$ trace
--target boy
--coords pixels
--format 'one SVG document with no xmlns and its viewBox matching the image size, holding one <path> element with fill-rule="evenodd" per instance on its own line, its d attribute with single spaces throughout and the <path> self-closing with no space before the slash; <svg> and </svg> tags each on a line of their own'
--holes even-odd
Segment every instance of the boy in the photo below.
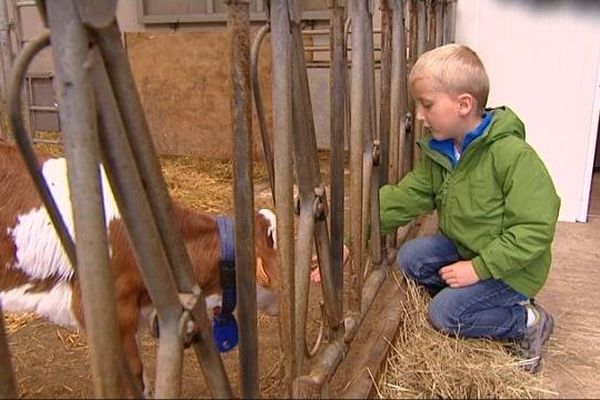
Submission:
<svg viewBox="0 0 600 400">
<path fill-rule="evenodd" d="M 428 51 L 418 59 L 409 76 L 410 92 L 416 103 L 416 117 L 430 134 L 418 143 L 422 154 L 421 162 L 398 184 L 383 186 L 380 191 L 382 233 L 389 234 L 415 217 L 437 209 L 440 234 L 410 241 L 403 245 L 397 256 L 397 263 L 407 276 L 425 287 L 433 297 L 429 307 L 429 318 L 434 327 L 442 331 L 464 337 L 486 337 L 496 339 L 516 339 L 526 370 L 536 373 L 539 368 L 542 346 L 553 330 L 553 319 L 542 307 L 530 301 L 541 289 L 547 277 L 551 259 L 551 249 L 560 202 L 550 177 L 542 161 L 526 142 L 523 122 L 507 107 L 485 109 L 490 85 L 480 58 L 466 46 L 451 44 Z"/>
</svg>

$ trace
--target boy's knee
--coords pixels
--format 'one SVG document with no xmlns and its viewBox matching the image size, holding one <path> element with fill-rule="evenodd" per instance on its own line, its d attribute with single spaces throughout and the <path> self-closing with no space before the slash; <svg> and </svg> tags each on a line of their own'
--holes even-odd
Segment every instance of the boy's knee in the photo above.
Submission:
<svg viewBox="0 0 600 400">
<path fill-rule="evenodd" d="M 458 316 L 453 312 L 454 308 L 449 306 L 448 302 L 444 301 L 443 296 L 435 296 L 429 304 L 428 315 L 429 320 L 436 329 L 445 333 L 454 334 L 459 334 L 459 329 Z"/>
<path fill-rule="evenodd" d="M 397 255 L 396 260 L 397 267 L 407 275 L 412 278 L 416 278 L 415 272 L 415 268 L 419 262 L 419 252 L 417 251 L 416 240 L 413 239 L 403 244 L 399 250 Z"/>
</svg>

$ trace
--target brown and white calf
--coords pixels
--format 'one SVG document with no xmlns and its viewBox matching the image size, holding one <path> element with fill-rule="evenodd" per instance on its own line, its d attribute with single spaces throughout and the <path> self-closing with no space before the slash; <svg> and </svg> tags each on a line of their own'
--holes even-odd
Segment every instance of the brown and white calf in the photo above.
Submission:
<svg viewBox="0 0 600 400">
<path fill-rule="evenodd" d="M 0 140 L 0 302 L 4 311 L 19 312 L 31 312 L 64 326 L 83 327 L 83 318 L 80 289 L 76 275 L 63 250 L 46 211 L 16 148 L 7 142 Z M 110 249 L 110 260 L 113 271 L 118 320 L 125 353 L 133 372 L 141 379 L 142 367 L 136 341 L 136 335 L 140 320 L 142 308 L 151 307 L 151 301 L 142 279 L 126 231 L 106 178 L 102 173 L 107 230 Z M 220 296 L 218 265 L 220 256 L 220 238 L 214 217 L 206 213 L 188 209 L 174 202 L 176 218 L 193 266 L 194 277 L 207 297 L 207 307 L 217 306 Z M 277 314 L 277 295 L 276 288 L 279 277 L 275 244 L 275 222 L 273 213 L 268 210 L 260 210 L 255 217 L 255 252 L 257 259 L 257 302 L 260 309 L 272 315 Z M 73 224 L 66 173 L 65 158 L 54 158 L 38 155 L 42 171 L 68 228 L 73 236 Z"/>
</svg>

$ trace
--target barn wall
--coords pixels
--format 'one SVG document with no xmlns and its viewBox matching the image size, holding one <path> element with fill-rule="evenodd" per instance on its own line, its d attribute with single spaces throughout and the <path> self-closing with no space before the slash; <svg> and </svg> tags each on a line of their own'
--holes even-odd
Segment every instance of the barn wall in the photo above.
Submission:
<svg viewBox="0 0 600 400">
<path fill-rule="evenodd" d="M 587 202 L 591 172 L 587 167 L 588 153 L 595 150 L 595 134 L 598 124 L 597 91 L 600 66 L 600 1 L 543 0 L 460 0 L 458 4 L 457 41 L 469 45 L 477 51 L 487 68 L 491 83 L 490 105 L 510 105 L 520 116 L 526 125 L 528 141 L 535 147 L 545 162 L 553 178 L 562 201 L 560 219 L 570 221 L 585 220 Z"/>
<path fill-rule="evenodd" d="M 231 158 L 232 138 L 229 73 L 230 69 L 228 33 L 224 31 L 216 32 L 130 32 L 125 34 L 127 50 L 136 83 L 157 150 L 160 154 L 191 155 L 213 158 Z M 263 96 L 269 124 L 271 120 L 271 99 L 269 41 L 263 43 L 260 61 L 260 72 Z M 262 155 L 258 121 L 253 111 L 252 129 L 254 133 L 255 155 Z"/>
</svg>

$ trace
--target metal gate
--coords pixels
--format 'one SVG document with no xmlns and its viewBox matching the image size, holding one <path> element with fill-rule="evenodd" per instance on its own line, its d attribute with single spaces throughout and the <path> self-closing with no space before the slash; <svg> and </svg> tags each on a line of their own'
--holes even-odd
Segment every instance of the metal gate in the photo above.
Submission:
<svg viewBox="0 0 600 400">
<path fill-rule="evenodd" d="M 250 47 L 249 0 L 227 0 L 230 37 L 235 180 L 236 258 L 238 265 L 238 297 L 254 296 L 253 247 L 246 239 L 253 231 L 253 198 L 250 123 L 251 81 L 257 83 L 256 55 L 266 32 L 271 31 L 273 100 L 273 145 L 269 141 L 264 117 L 259 119 L 277 216 L 277 249 L 282 272 L 280 304 L 280 341 L 285 357 L 285 394 L 289 397 L 329 396 L 328 382 L 346 354 L 370 306 L 389 271 L 388 258 L 398 245 L 395 235 L 383 239 L 379 233 L 378 189 L 385 182 L 395 182 L 408 172 L 415 157 L 414 137 L 421 135 L 419 126 L 411 118 L 413 105 L 408 98 L 406 72 L 422 51 L 452 40 L 454 2 L 437 0 L 380 0 L 382 18 L 380 100 L 375 95 L 373 5 L 369 0 L 328 0 L 330 16 L 331 193 L 327 193 L 320 172 L 302 40 L 299 1 L 274 0 L 266 4 L 268 19 Z M 213 397 L 232 397 L 232 389 L 210 335 L 202 293 L 191 278 L 190 263 L 179 233 L 171 223 L 172 210 L 115 20 L 116 1 L 84 0 L 49 0 L 36 2 L 51 32 L 26 43 L 15 62 L 7 101 L 15 137 L 71 261 L 79 270 L 96 397 L 122 397 L 126 389 L 137 389 L 131 380 L 124 388 L 118 376 L 126 369 L 118 337 L 100 192 L 96 177 L 99 163 L 105 166 L 140 263 L 141 270 L 158 313 L 161 332 L 158 349 L 156 397 L 179 397 L 184 335 L 179 328 L 182 323 L 196 323 L 201 331 L 201 340 L 193 345 Z M 56 56 L 56 78 L 62 90 L 60 117 L 75 215 L 75 236 L 90 239 L 73 243 L 42 179 L 21 116 L 19 99 L 26 69 L 34 55 L 51 42 Z M 241 330 L 240 356 L 242 397 L 258 398 L 256 315 L 254 302 L 238 308 Z M 309 273 L 313 242 L 316 247 L 321 271 L 327 344 L 310 350 L 306 338 Z M 4 333 L 0 325 L 0 395 L 16 395 Z M 352 253 L 350 288 L 344 288 L 342 262 L 345 205 L 350 209 L 349 243 Z M 350 198 L 345 201 L 344 172 L 344 139 L 349 140 Z M 260 114 L 260 93 L 254 84 L 254 97 Z M 343 304 L 344 290 L 349 291 L 349 303 Z M 183 293 L 191 301 L 181 304 L 179 297 Z M 351 60 L 347 60 L 347 43 L 351 43 Z M 293 195 L 294 182 L 299 189 L 296 200 Z"/>
</svg>

